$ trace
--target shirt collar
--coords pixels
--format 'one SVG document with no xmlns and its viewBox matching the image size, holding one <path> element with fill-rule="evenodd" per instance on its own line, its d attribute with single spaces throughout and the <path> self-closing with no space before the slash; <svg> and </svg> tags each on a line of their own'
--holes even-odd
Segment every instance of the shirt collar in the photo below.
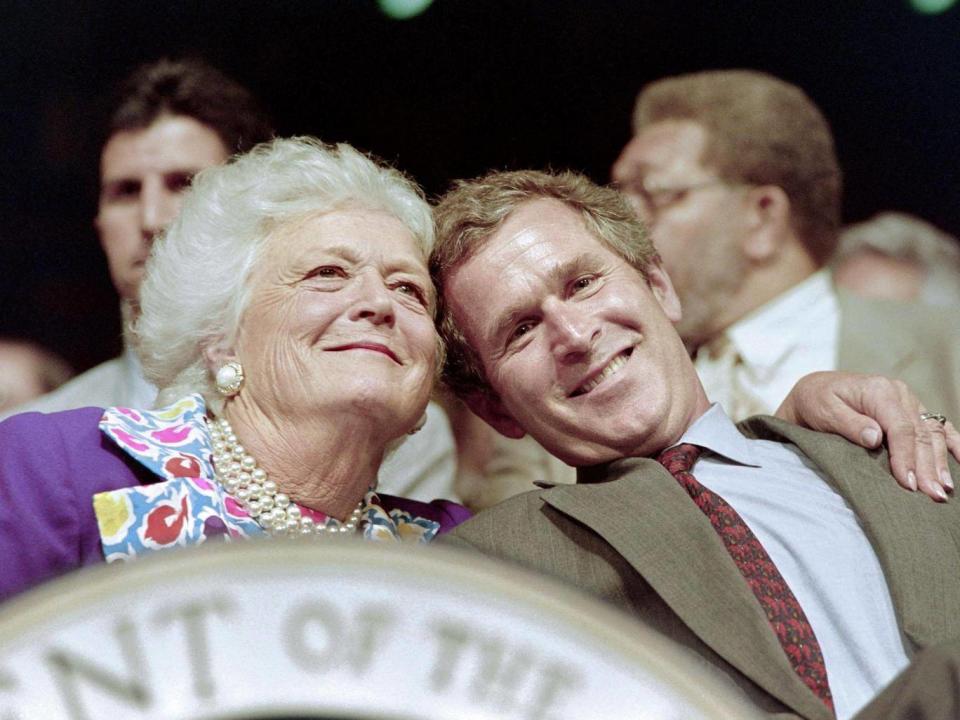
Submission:
<svg viewBox="0 0 960 720">
<path fill-rule="evenodd" d="M 822 321 L 837 312 L 837 300 L 827 270 L 820 270 L 803 281 L 746 316 L 727 329 L 726 334 L 748 366 L 761 373 L 775 368 L 795 347 L 806 339 L 810 328 L 821 326 Z"/>
<path fill-rule="evenodd" d="M 212 447 L 204 419 L 206 414 L 205 402 L 201 395 L 192 393 L 168 407 L 152 411 L 113 406 L 104 411 L 99 426 L 104 435 L 120 449 L 155 474 L 165 479 L 181 477 L 213 477 L 213 468 L 211 463 Z"/>
<path fill-rule="evenodd" d="M 759 466 L 749 441 L 743 436 L 718 403 L 713 403 L 706 412 L 689 427 L 677 444 L 687 443 L 696 445 L 739 464 L 753 466 Z"/>
<path fill-rule="evenodd" d="M 157 394 L 157 389 L 145 379 L 141 365 L 137 356 L 130 346 L 125 346 L 121 361 L 123 370 L 126 395 L 125 402 L 134 407 L 153 407 Z"/>
</svg>

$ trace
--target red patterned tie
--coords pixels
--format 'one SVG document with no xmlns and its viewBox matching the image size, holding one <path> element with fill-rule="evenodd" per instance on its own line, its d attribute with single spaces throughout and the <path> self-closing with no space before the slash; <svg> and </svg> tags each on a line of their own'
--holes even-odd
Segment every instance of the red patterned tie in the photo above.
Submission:
<svg viewBox="0 0 960 720">
<path fill-rule="evenodd" d="M 700 484 L 690 471 L 700 454 L 700 448 L 690 444 L 682 444 L 662 452 L 658 459 L 683 487 L 708 518 L 762 607 L 795 671 L 807 686 L 833 711 L 833 703 L 822 653 L 814 632 L 796 598 L 762 545 L 738 513 L 722 498 Z"/>
</svg>

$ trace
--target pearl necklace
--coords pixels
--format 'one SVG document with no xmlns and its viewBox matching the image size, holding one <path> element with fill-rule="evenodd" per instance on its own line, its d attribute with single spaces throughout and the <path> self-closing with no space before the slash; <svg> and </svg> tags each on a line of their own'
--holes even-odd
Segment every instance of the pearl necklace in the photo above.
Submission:
<svg viewBox="0 0 960 720">
<path fill-rule="evenodd" d="M 365 500 L 363 498 L 344 523 L 331 517 L 327 524 L 317 524 L 313 519 L 302 514 L 301 510 L 286 494 L 279 492 L 275 482 L 268 479 L 265 471 L 258 467 L 254 459 L 239 442 L 228 420 L 222 418 L 208 421 L 212 441 L 215 478 L 224 490 L 236 499 L 264 531 L 271 535 L 292 537 L 331 534 L 348 534 L 355 531 L 361 519 Z"/>
</svg>

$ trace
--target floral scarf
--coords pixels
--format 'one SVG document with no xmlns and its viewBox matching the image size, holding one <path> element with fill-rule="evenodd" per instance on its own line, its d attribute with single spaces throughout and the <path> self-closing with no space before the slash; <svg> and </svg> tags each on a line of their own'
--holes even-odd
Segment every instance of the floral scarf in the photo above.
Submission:
<svg viewBox="0 0 960 720">
<path fill-rule="evenodd" d="M 160 549 L 199 544 L 212 539 L 230 540 L 266 535 L 265 531 L 215 479 L 210 436 L 206 424 L 206 410 L 203 398 L 195 394 L 184 398 L 169 407 L 154 411 L 142 411 L 117 407 L 107 409 L 99 422 L 101 431 L 122 450 L 159 477 L 161 481 L 95 494 L 93 501 L 105 557 L 108 562 L 123 560 Z M 358 532 L 365 540 L 428 543 L 437 535 L 439 523 L 396 509 L 387 511 L 374 491 L 365 496 Z M 317 511 L 299 505 L 303 514 L 322 526 L 338 522 Z"/>
</svg>

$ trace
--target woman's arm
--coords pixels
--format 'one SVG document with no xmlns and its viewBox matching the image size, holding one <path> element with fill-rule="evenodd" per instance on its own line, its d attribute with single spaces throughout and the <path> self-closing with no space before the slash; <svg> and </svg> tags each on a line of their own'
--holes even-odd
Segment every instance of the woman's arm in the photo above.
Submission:
<svg viewBox="0 0 960 720">
<path fill-rule="evenodd" d="M 819 431 L 836 433 L 865 448 L 879 448 L 885 435 L 891 459 L 891 469 L 899 484 L 910 490 L 920 490 L 935 500 L 946 501 L 960 478 L 952 479 L 947 464 L 948 453 L 960 461 L 960 434 L 951 422 L 941 423 L 934 419 L 922 420 L 920 416 L 926 410 L 907 385 L 900 381 L 880 376 L 841 372 L 814 372 L 800 379 L 776 412 L 777 417 Z"/>
</svg>

